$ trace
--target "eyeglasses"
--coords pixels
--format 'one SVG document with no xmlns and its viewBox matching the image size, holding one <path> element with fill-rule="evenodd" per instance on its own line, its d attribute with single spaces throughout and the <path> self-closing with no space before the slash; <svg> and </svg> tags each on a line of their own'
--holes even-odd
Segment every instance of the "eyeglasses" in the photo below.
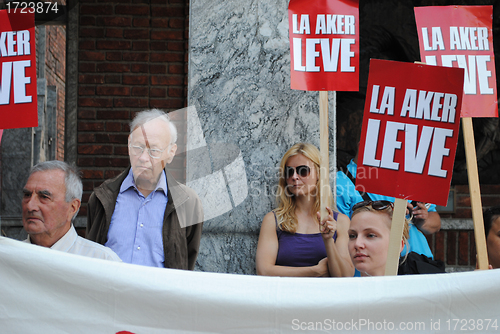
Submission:
<svg viewBox="0 0 500 334">
<path fill-rule="evenodd" d="M 139 156 L 143 154 L 144 150 L 147 150 L 148 153 L 151 158 L 157 159 L 161 157 L 161 155 L 168 147 L 162 150 L 158 149 L 153 149 L 140 146 L 135 146 L 131 145 L 129 146 L 131 154 L 135 156 Z"/>
<path fill-rule="evenodd" d="M 310 167 L 306 165 L 301 165 L 296 167 L 292 167 L 286 166 L 285 169 L 285 178 L 287 179 L 293 176 L 295 172 L 301 177 L 308 177 L 311 171 Z"/>
<path fill-rule="evenodd" d="M 372 201 L 365 200 L 354 205 L 352 209 L 354 211 L 367 206 L 371 206 L 374 210 L 379 211 L 385 210 L 389 208 L 393 209 L 394 208 L 394 204 L 392 202 L 384 200 Z"/>
</svg>

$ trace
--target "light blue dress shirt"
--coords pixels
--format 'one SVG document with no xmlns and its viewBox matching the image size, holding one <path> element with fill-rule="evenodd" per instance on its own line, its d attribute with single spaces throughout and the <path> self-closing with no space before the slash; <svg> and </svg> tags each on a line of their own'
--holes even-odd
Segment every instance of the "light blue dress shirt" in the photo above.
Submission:
<svg viewBox="0 0 500 334">
<path fill-rule="evenodd" d="M 164 267 L 164 254 L 162 232 L 164 214 L 168 199 L 167 192 L 167 185 L 165 173 L 162 172 L 156 188 L 146 197 L 138 190 L 135 184 L 133 176 L 132 169 L 130 169 L 129 173 L 121 185 L 112 217 L 108 234 L 108 239 L 105 245 L 110 248 L 121 258 L 123 262 L 156 267 Z"/>
<path fill-rule="evenodd" d="M 343 171 L 338 171 L 336 181 L 337 207 L 340 212 L 345 214 L 350 218 L 352 215 L 352 208 L 355 204 L 364 200 L 357 190 L 355 188 L 348 176 Z M 422 254 L 433 259 L 433 255 L 426 239 L 424 235 L 414 224 L 410 223 L 409 230 L 409 238 L 408 242 L 410 246 L 410 251 Z M 394 202 L 395 198 L 376 194 L 369 193 L 368 194 L 372 201 L 383 200 Z M 347 168 L 354 178 L 356 178 L 357 166 L 352 160 L 347 167 Z M 436 212 L 436 206 L 432 203 L 428 210 L 430 212 Z M 403 255 L 407 253 L 406 245 L 401 254 Z"/>
</svg>

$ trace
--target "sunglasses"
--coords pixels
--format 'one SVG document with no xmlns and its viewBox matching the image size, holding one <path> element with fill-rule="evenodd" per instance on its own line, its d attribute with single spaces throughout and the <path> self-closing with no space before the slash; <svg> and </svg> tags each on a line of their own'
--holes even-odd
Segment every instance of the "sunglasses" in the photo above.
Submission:
<svg viewBox="0 0 500 334">
<path fill-rule="evenodd" d="M 393 202 L 388 201 L 384 200 L 372 201 L 365 200 L 354 205 L 352 209 L 354 211 L 361 208 L 369 206 L 371 206 L 374 210 L 379 211 L 385 210 L 389 208 L 393 209 L 395 207 L 394 206 Z"/>
<path fill-rule="evenodd" d="M 296 167 L 292 167 L 286 166 L 285 169 L 285 178 L 287 179 L 293 176 L 295 172 L 301 177 L 306 177 L 310 175 L 311 170 L 309 166 L 305 165 L 301 165 Z"/>
</svg>

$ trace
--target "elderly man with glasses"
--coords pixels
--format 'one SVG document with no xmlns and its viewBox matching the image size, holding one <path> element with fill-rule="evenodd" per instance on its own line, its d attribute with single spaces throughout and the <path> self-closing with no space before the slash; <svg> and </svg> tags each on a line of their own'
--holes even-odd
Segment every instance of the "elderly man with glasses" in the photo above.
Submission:
<svg viewBox="0 0 500 334">
<path fill-rule="evenodd" d="M 176 152 L 177 131 L 167 114 L 160 110 L 154 109 L 138 113 L 130 125 L 130 134 L 128 140 L 128 148 L 131 166 L 115 178 L 106 181 L 95 189 L 88 202 L 87 227 L 87 238 L 108 246 L 116 252 L 124 262 L 150 266 L 193 270 L 198 252 L 202 229 L 203 213 L 200 199 L 193 190 L 175 181 L 166 167 L 172 160 Z"/>
</svg>

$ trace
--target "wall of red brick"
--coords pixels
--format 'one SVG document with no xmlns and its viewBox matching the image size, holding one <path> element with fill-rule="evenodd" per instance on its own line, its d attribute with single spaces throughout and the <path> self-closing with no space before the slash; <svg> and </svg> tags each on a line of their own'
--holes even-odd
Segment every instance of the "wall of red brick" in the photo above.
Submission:
<svg viewBox="0 0 500 334">
<path fill-rule="evenodd" d="M 57 86 L 57 115 L 56 119 L 57 125 L 57 137 L 55 138 L 56 152 L 56 160 L 64 160 L 64 142 L 65 120 L 65 94 L 66 66 L 66 28 L 63 26 L 46 26 L 46 49 L 45 76 L 47 80 L 47 86 Z"/>
<path fill-rule="evenodd" d="M 79 42 L 78 131 L 77 164 L 82 169 L 84 184 L 84 196 L 82 202 L 86 203 L 93 189 L 105 180 L 118 174 L 129 164 L 127 152 L 128 123 L 135 113 L 144 109 L 157 108 L 169 111 L 184 107 L 186 103 L 188 19 L 188 0 L 168 0 L 134 1 L 127 3 L 120 1 L 111 1 L 104 3 L 93 0 L 80 0 Z M 80 211 L 81 215 L 87 214 L 85 203 Z"/>
<path fill-rule="evenodd" d="M 472 230 L 442 230 L 431 236 L 426 237 L 436 260 L 440 260 L 444 262 L 447 267 L 453 267 L 456 269 L 463 268 L 465 271 L 476 266 L 476 255 L 474 231 Z"/>
<path fill-rule="evenodd" d="M 45 50 L 43 50 L 45 55 L 45 70 L 43 74 L 39 72 L 41 66 L 37 66 L 37 77 L 47 79 L 47 86 L 56 86 L 57 90 L 56 120 L 57 136 L 54 138 L 56 147 L 56 160 L 64 160 L 65 117 L 66 75 L 66 30 L 65 26 L 55 25 L 36 26 L 36 33 L 37 47 L 40 36 L 39 31 L 42 27 L 45 29 Z M 41 50 L 37 51 L 37 63 L 39 55 Z"/>
<path fill-rule="evenodd" d="M 434 235 L 427 237 L 430 246 L 436 259 L 444 261 L 447 266 L 462 267 L 476 267 L 476 252 L 475 235 L 471 225 L 471 229 L 463 230 L 442 230 Z M 456 192 L 456 208 L 454 213 L 450 214 L 440 214 L 442 218 L 471 219 L 472 215 L 469 188 L 467 185 L 456 185 L 454 188 Z M 480 185 L 481 199 L 483 209 L 500 205 L 500 185 Z"/>
<path fill-rule="evenodd" d="M 469 193 L 469 187 L 466 185 L 459 185 L 455 186 L 457 194 L 456 202 L 457 206 L 456 213 L 451 217 L 456 218 L 471 218 L 472 214 L 470 206 L 471 206 L 471 201 Z M 481 201 L 484 210 L 490 207 L 500 205 L 500 185 L 480 185 Z"/>
</svg>

